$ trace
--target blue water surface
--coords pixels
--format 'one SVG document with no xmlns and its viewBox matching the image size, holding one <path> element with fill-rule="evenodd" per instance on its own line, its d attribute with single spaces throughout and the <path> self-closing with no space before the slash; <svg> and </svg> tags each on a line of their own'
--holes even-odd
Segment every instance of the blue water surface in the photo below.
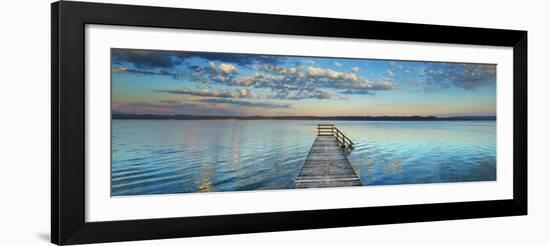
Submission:
<svg viewBox="0 0 550 246">
<path fill-rule="evenodd" d="M 112 195 L 169 194 L 173 193 L 281 189 L 290 189 L 316 137 L 316 123 L 333 123 L 357 144 L 355 149 L 348 154 L 348 158 L 359 175 L 363 185 L 379 185 L 479 181 L 496 181 L 496 121 L 320 121 L 267 120 L 112 120 Z"/>
</svg>

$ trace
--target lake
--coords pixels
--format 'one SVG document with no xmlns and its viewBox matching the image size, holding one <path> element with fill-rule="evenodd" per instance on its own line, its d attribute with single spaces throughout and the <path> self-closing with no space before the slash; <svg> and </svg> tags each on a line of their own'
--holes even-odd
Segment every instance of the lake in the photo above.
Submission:
<svg viewBox="0 0 550 246">
<path fill-rule="evenodd" d="M 291 120 L 112 120 L 112 195 L 170 194 L 175 193 L 290 189 L 316 137 L 316 123 L 333 123 L 357 145 L 348 155 L 348 159 L 359 176 L 363 185 L 381 185 L 481 181 L 496 181 L 496 121 L 332 121 L 328 122 L 308 120 L 301 121 Z"/>
</svg>

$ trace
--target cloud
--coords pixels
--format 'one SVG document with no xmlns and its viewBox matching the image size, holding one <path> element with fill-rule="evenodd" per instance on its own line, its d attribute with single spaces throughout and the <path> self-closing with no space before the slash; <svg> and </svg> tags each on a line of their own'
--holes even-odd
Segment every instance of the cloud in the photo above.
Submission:
<svg viewBox="0 0 550 246">
<path fill-rule="evenodd" d="M 435 91 L 452 87 L 461 88 L 467 90 L 473 90 L 479 87 L 496 82 L 496 65 L 486 64 L 447 63 L 441 62 L 401 62 L 393 61 L 388 64 L 387 74 L 397 80 L 408 81 L 409 86 L 421 86 L 427 91 Z"/>
<path fill-rule="evenodd" d="M 351 95 L 353 94 L 362 95 L 375 95 L 375 93 L 370 90 L 360 90 L 349 89 L 341 93 Z"/>
<path fill-rule="evenodd" d="M 147 50 L 127 49 L 111 49 L 112 61 L 115 64 L 122 65 L 126 64 L 131 65 L 137 69 L 168 69 L 184 63 L 187 59 L 196 58 L 224 63 L 230 63 L 242 66 L 250 66 L 256 64 L 271 64 L 275 65 L 280 64 L 286 59 L 280 56 L 260 55 L 237 54 L 229 53 L 216 53 L 198 52 L 176 51 Z"/>
<path fill-rule="evenodd" d="M 124 67 L 119 67 L 117 68 L 113 68 L 112 71 L 114 73 L 129 73 L 139 75 L 155 75 L 168 76 L 176 78 L 182 74 L 178 72 L 175 72 L 163 69 L 164 70 L 150 70 L 136 69 L 132 69 Z"/>
<path fill-rule="evenodd" d="M 243 112 L 239 108 L 243 107 L 250 108 L 279 109 L 290 108 L 291 104 L 282 104 L 259 101 L 253 101 L 243 100 L 249 92 L 243 89 L 236 91 L 240 94 L 233 99 L 234 94 L 230 95 L 223 95 L 227 92 L 217 93 L 204 93 L 199 90 L 188 90 L 193 93 L 187 95 L 192 95 L 196 92 L 197 96 L 185 98 L 172 97 L 151 101 L 141 101 L 127 102 L 113 101 L 112 106 L 113 112 L 118 113 L 143 114 L 185 114 L 194 115 L 198 114 L 203 115 L 237 115 Z M 211 97 L 216 95 L 221 97 Z M 227 98 L 223 96 L 229 96 Z"/>
<path fill-rule="evenodd" d="M 255 67 L 259 72 L 252 76 L 245 76 L 229 78 L 222 78 L 210 75 L 211 81 L 222 83 L 226 85 L 251 87 L 260 89 L 266 88 L 271 90 L 271 94 L 266 95 L 269 97 L 279 99 L 299 100 L 304 99 L 329 99 L 338 98 L 343 99 L 348 98 L 344 95 L 339 97 L 336 93 L 332 93 L 330 97 L 327 91 L 322 89 L 332 89 L 344 92 L 345 90 L 349 94 L 374 94 L 374 92 L 370 93 L 366 93 L 363 91 L 374 91 L 391 90 L 400 88 L 390 80 L 378 81 L 371 81 L 351 71 L 338 71 L 326 68 L 312 66 L 304 67 L 300 70 L 296 68 L 290 68 L 280 65 L 276 66 L 272 66 L 265 64 L 261 64 Z M 209 79 L 203 76 L 202 79 Z"/>
<path fill-rule="evenodd" d="M 213 104 L 197 103 L 190 101 L 185 101 L 175 98 L 168 98 L 155 101 L 150 101 L 122 102 L 114 101 L 112 107 L 113 113 L 132 114 L 158 114 L 171 115 L 175 114 L 196 115 L 198 114 L 203 115 L 236 115 L 240 112 L 234 108 L 232 108 L 225 104 Z"/>
<path fill-rule="evenodd" d="M 463 64 L 442 63 L 438 64 L 431 64 L 427 69 L 423 71 L 423 76 L 425 84 L 429 89 L 434 90 L 447 88 L 453 86 L 468 90 L 473 90 L 481 86 L 493 83 L 496 81 L 496 65 L 476 64 Z"/>
<path fill-rule="evenodd" d="M 434 91 L 451 87 L 472 90 L 484 85 L 496 82 L 496 65 L 372 60 L 368 62 L 369 69 L 363 64 L 349 68 L 345 60 L 311 58 L 321 62 L 300 58 L 277 58 L 273 56 L 213 53 L 161 51 L 112 49 L 112 73 L 126 73 L 135 76 L 151 76 L 151 81 L 160 81 L 163 85 L 174 83 L 171 87 L 154 87 L 150 89 L 167 98 L 153 99 L 149 102 L 113 102 L 112 110 L 123 112 L 137 112 L 181 114 L 189 114 L 207 112 L 207 114 L 242 114 L 251 111 L 261 111 L 261 109 L 285 109 L 299 104 L 298 100 L 341 100 L 356 99 L 358 95 L 373 95 L 393 90 L 419 90 Z M 157 76 L 170 76 L 178 81 L 166 80 Z M 283 59 L 289 59 L 282 64 Z"/>
<path fill-rule="evenodd" d="M 297 69 L 295 68 L 287 68 L 281 65 L 274 66 L 269 64 L 260 64 L 256 66 L 256 69 L 262 71 L 270 73 L 275 73 L 284 75 L 285 74 L 293 74 L 297 72 Z"/>
<path fill-rule="evenodd" d="M 358 78 L 356 74 L 351 72 L 348 73 L 344 72 L 340 72 L 333 70 L 329 69 L 325 69 L 318 67 L 310 67 L 312 66 L 308 67 L 307 72 L 309 76 L 318 77 L 327 77 L 331 79 L 338 79 L 345 80 L 356 81 Z"/>
<path fill-rule="evenodd" d="M 311 60 L 299 60 L 296 67 L 287 67 L 278 62 L 283 58 L 277 58 L 273 56 L 215 53 L 140 50 L 113 49 L 113 66 L 117 72 L 124 72 L 145 75 L 159 75 L 170 76 L 175 79 L 202 83 L 208 85 L 214 83 L 248 89 L 270 89 L 266 97 L 291 100 L 316 99 L 320 100 L 337 98 L 344 99 L 348 97 L 337 92 L 350 94 L 355 93 L 368 94 L 363 91 L 371 90 L 375 91 L 396 89 L 392 84 L 368 81 L 365 77 L 358 75 L 359 68 L 355 67 L 347 71 L 340 71 L 314 66 L 315 62 Z M 159 90 L 166 93 L 225 98 L 251 98 L 250 94 L 242 95 L 232 91 L 209 91 L 184 89 Z M 184 63 L 189 57 L 199 57 L 207 60 L 207 65 L 195 65 L 201 63 Z M 239 67 L 248 64 L 250 69 L 258 71 L 253 75 L 240 75 Z M 329 95 L 327 89 L 336 90 Z M 301 64 L 310 64 L 307 67 Z M 176 66 L 180 64 L 184 66 Z M 118 69 L 122 67 L 126 69 Z"/>
<path fill-rule="evenodd" d="M 453 81 L 454 85 L 466 89 L 473 89 L 479 86 L 491 83 L 496 77 L 496 65 L 466 64 L 462 64 L 458 70 L 462 70 L 457 75 L 451 78 Z M 449 68 L 454 70 L 457 68 Z"/>
<path fill-rule="evenodd" d="M 176 97 L 170 97 L 172 98 L 162 99 L 158 100 L 158 102 L 165 104 L 182 104 L 183 102 L 184 101 L 180 98 Z"/>
<path fill-rule="evenodd" d="M 339 90 L 343 90 L 349 94 L 373 94 L 372 91 L 391 90 L 397 89 L 400 87 L 392 81 L 388 80 L 382 81 L 371 81 L 368 79 L 353 72 L 340 72 L 329 69 L 325 69 L 317 67 L 308 67 L 308 76 L 310 76 L 309 80 L 313 81 L 317 87 L 331 88 Z M 371 93 L 365 93 L 365 91 L 371 91 Z"/>
<path fill-rule="evenodd" d="M 361 90 L 377 91 L 380 90 L 393 90 L 401 88 L 398 85 L 391 81 L 379 81 L 373 82 L 368 80 L 368 79 L 361 77 L 357 83 L 354 83 L 346 87 L 346 89 Z"/>
<path fill-rule="evenodd" d="M 311 91 L 307 90 L 299 90 L 295 91 L 295 90 L 282 89 L 275 92 L 275 93 L 268 96 L 269 99 L 281 99 L 292 100 L 315 99 L 332 99 L 337 98 L 343 100 L 348 100 L 347 96 L 343 96 L 336 93 L 331 92 L 322 90 L 315 90 Z"/>
<path fill-rule="evenodd" d="M 201 58 L 207 60 L 216 61 L 224 63 L 232 63 L 241 66 L 251 66 L 255 64 L 270 64 L 274 65 L 281 64 L 286 58 L 281 56 L 261 55 L 238 54 L 228 53 L 213 53 L 191 52 L 186 52 L 184 56 L 190 57 Z"/>
<path fill-rule="evenodd" d="M 237 68 L 233 65 L 232 64 L 228 64 L 222 63 L 221 65 L 220 63 L 219 70 L 220 72 L 226 74 L 235 73 L 237 72 Z"/>
<path fill-rule="evenodd" d="M 182 61 L 178 60 L 175 52 L 163 51 L 138 50 L 124 49 L 112 49 L 112 59 L 113 63 L 118 64 L 128 63 L 132 64 L 135 68 L 142 69 L 165 68 L 169 68 L 173 67 Z"/>
<path fill-rule="evenodd" d="M 123 66 L 116 66 L 118 67 L 113 66 L 112 71 L 114 73 L 120 73 L 127 72 L 128 70 L 128 68 Z"/>
<path fill-rule="evenodd" d="M 251 98 L 254 96 L 249 89 L 245 88 L 238 88 L 234 90 L 224 89 L 198 89 L 198 90 L 186 88 L 182 88 L 178 89 L 174 89 L 154 90 L 157 92 L 161 92 L 175 94 L 185 95 L 198 96 L 207 97 L 230 98 Z"/>
<path fill-rule="evenodd" d="M 337 78 L 343 75 L 343 73 L 335 71 L 328 69 L 326 71 L 326 76 L 333 79 Z"/>
<path fill-rule="evenodd" d="M 200 97 L 198 98 L 194 98 L 193 101 L 196 102 L 201 102 L 211 104 L 227 104 L 245 107 L 256 107 L 269 109 L 282 108 L 290 108 L 290 104 L 279 104 L 264 102 L 247 101 L 230 99 L 222 98 L 206 98 Z"/>
<path fill-rule="evenodd" d="M 308 67 L 307 72 L 309 76 L 324 76 L 326 73 L 324 69 L 316 67 L 310 67 L 312 66 Z"/>
</svg>

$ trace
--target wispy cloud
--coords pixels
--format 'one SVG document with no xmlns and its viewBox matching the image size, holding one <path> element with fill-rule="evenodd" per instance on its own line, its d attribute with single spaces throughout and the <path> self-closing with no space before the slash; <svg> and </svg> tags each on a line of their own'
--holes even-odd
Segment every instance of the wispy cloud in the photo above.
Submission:
<svg viewBox="0 0 550 246">
<path fill-rule="evenodd" d="M 197 103 L 185 101 L 175 98 L 170 98 L 168 99 L 163 99 L 155 101 L 151 101 L 113 102 L 112 109 L 113 113 L 146 114 L 185 114 L 194 115 L 198 114 L 205 115 L 234 115 L 240 113 L 237 109 L 229 107 L 225 104 L 219 104 Z"/>
<path fill-rule="evenodd" d="M 199 96 L 208 97 L 231 98 L 252 98 L 253 96 L 252 92 L 246 88 L 238 88 L 234 90 L 226 89 L 198 89 L 198 90 L 187 88 L 181 88 L 177 89 L 173 89 L 155 90 L 156 92 L 160 92 L 174 94 L 186 95 Z"/>
<path fill-rule="evenodd" d="M 337 98 L 343 100 L 347 100 L 348 98 L 347 96 L 327 91 L 319 90 L 295 90 L 279 89 L 275 93 L 268 95 L 268 99 L 281 99 L 292 100 L 315 99 L 333 99 Z"/>
<path fill-rule="evenodd" d="M 161 99 L 157 101 L 161 103 L 164 104 L 182 104 L 184 102 L 181 98 L 175 97 L 169 97 L 171 98 Z"/>
<path fill-rule="evenodd" d="M 123 73 L 128 71 L 128 68 L 123 66 L 116 66 L 112 68 L 112 72 L 117 73 Z"/>
<path fill-rule="evenodd" d="M 210 98 L 198 97 L 200 98 L 195 98 L 191 101 L 198 102 L 202 102 L 210 104 L 226 104 L 242 106 L 247 107 L 255 107 L 272 109 L 279 108 L 289 108 L 291 104 L 278 104 L 265 102 L 247 101 L 230 99 L 222 98 Z"/>
</svg>

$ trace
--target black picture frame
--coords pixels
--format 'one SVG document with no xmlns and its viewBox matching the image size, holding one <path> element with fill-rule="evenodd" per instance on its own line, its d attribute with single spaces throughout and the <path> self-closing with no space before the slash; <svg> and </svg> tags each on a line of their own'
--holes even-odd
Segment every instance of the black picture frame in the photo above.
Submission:
<svg viewBox="0 0 550 246">
<path fill-rule="evenodd" d="M 183 237 L 292 230 L 459 219 L 523 215 L 527 215 L 527 31 L 508 30 L 417 24 L 261 14 L 124 5 L 62 1 L 51 4 L 51 178 L 51 242 L 57 244 L 74 244 Z M 513 150 L 513 199 L 429 204 L 282 212 L 133 220 L 98 222 L 85 222 L 85 28 L 86 24 L 112 25 L 276 34 L 367 39 L 513 47 Z"/>
</svg>

